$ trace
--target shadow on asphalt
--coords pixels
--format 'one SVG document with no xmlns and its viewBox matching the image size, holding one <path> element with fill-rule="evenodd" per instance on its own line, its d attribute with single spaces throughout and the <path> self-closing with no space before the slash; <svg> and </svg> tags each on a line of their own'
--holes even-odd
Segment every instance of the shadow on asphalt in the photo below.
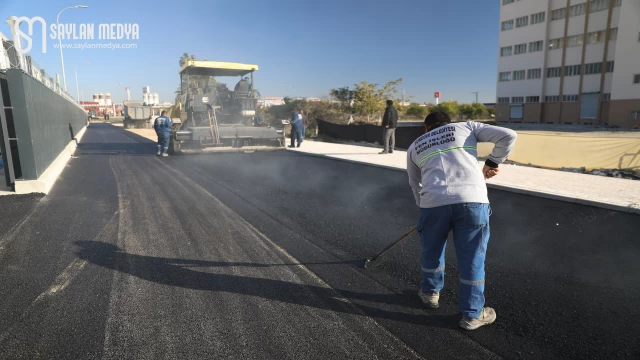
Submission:
<svg viewBox="0 0 640 360">
<path fill-rule="evenodd" d="M 299 284 L 277 280 L 225 274 L 216 274 L 193 270 L 194 268 L 239 267 L 265 268 L 279 266 L 312 265 L 303 263 L 277 264 L 268 264 L 237 262 L 226 262 L 167 258 L 130 254 L 123 251 L 115 245 L 98 241 L 75 241 L 80 250 L 76 254 L 79 258 L 99 266 L 128 274 L 148 281 L 170 286 L 205 291 L 231 293 L 246 296 L 253 296 L 280 302 L 361 316 L 365 314 L 374 318 L 381 318 L 408 323 L 442 328 L 457 329 L 460 314 L 439 315 L 437 310 L 430 311 L 429 315 L 416 313 L 416 309 L 423 309 L 415 294 L 376 294 L 362 293 L 311 285 Z M 374 303 L 414 309 L 410 312 L 389 311 L 379 307 L 365 305 L 362 303 Z M 358 259 L 353 261 L 321 263 L 325 265 L 362 264 Z M 344 299 L 349 300 L 353 306 L 345 306 Z M 309 296 L 310 291 L 315 296 Z"/>
</svg>

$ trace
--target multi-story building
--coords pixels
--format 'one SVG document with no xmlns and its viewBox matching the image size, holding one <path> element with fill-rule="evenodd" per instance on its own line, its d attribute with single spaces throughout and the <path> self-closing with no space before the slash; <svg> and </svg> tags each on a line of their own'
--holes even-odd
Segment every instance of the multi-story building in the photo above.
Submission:
<svg viewBox="0 0 640 360">
<path fill-rule="evenodd" d="M 503 121 L 537 123 L 559 123 L 604 125 L 624 127 L 640 127 L 640 0 L 500 0 L 500 25 L 496 120 Z"/>
</svg>

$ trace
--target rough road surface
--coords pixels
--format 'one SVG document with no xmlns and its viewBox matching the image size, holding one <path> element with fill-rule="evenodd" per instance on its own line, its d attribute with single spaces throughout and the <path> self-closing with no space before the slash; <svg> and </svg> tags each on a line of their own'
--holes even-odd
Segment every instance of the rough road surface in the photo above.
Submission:
<svg viewBox="0 0 640 360">
<path fill-rule="evenodd" d="M 418 214 L 402 172 L 303 156 L 283 151 L 247 154 L 213 154 L 156 158 L 152 142 L 107 124 L 92 124 L 67 168 L 48 197 L 26 196 L 20 203 L 0 197 L 0 290 L 0 359 L 66 358 L 149 359 L 237 358 L 250 359 L 285 358 L 299 359 L 476 358 L 638 358 L 640 292 L 637 281 L 640 271 L 639 216 L 492 190 L 492 231 L 487 264 L 487 303 L 498 310 L 497 324 L 471 333 L 458 330 L 457 279 L 454 252 L 448 251 L 446 285 L 439 310 L 422 310 L 415 294 L 419 280 L 419 245 L 415 235 L 391 251 L 378 269 L 362 270 L 362 261 L 412 226 Z"/>
</svg>

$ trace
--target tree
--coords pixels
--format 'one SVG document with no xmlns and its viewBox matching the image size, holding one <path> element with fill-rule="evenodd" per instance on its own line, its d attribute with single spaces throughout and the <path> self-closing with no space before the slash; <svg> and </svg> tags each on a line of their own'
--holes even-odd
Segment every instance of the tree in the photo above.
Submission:
<svg viewBox="0 0 640 360">
<path fill-rule="evenodd" d="M 196 60 L 195 55 L 191 54 L 191 55 L 186 52 L 185 51 L 179 61 L 179 64 L 181 68 L 185 65 L 188 60 Z"/>
<path fill-rule="evenodd" d="M 337 89 L 331 89 L 329 95 L 330 93 L 331 98 L 339 102 L 342 108 L 350 111 L 352 106 L 352 102 L 354 99 L 356 92 L 355 90 L 352 90 L 348 87 L 342 87 Z"/>
<path fill-rule="evenodd" d="M 416 118 L 424 119 L 428 114 L 429 113 L 429 109 L 425 106 L 420 106 L 419 104 L 413 103 L 412 104 L 408 106 L 405 112 L 405 115 L 409 117 Z"/>
<path fill-rule="evenodd" d="M 447 101 L 441 103 L 437 105 L 430 104 L 429 107 L 429 112 L 443 112 L 448 114 L 452 120 L 456 118 L 457 118 L 459 111 L 458 106 L 459 108 L 457 101 Z"/>
<path fill-rule="evenodd" d="M 399 77 L 399 79 L 387 82 L 382 88 L 378 88 L 378 84 L 369 83 L 365 81 L 355 85 L 355 93 L 353 101 L 355 110 L 360 113 L 366 115 L 369 122 L 371 121 L 371 116 L 382 113 L 385 107 L 385 101 L 394 97 L 392 96 L 398 92 L 396 86 L 402 83 L 403 79 Z"/>
<path fill-rule="evenodd" d="M 459 113 L 461 113 L 461 114 L 469 119 L 473 118 L 474 114 L 474 108 L 472 105 L 466 104 L 461 104 L 458 108 Z"/>
<path fill-rule="evenodd" d="M 473 117 L 477 119 L 482 118 L 487 116 L 488 112 L 486 108 L 483 104 L 479 103 L 475 103 L 472 105 L 473 111 Z"/>
</svg>

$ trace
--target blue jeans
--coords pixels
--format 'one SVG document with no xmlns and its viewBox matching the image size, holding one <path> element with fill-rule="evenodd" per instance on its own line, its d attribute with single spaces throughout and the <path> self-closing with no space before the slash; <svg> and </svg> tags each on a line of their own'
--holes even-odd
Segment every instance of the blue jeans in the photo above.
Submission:
<svg viewBox="0 0 640 360">
<path fill-rule="evenodd" d="M 158 141 L 158 146 L 163 149 L 165 153 L 167 153 L 170 141 L 170 132 L 162 131 L 158 132 L 157 131 Z"/>
<path fill-rule="evenodd" d="M 460 278 L 459 291 L 459 304 L 463 315 L 469 318 L 480 318 L 485 302 L 484 293 L 485 274 L 484 267 L 487 245 L 490 235 L 489 219 L 490 213 L 490 205 L 479 203 L 463 203 L 430 208 L 421 208 L 417 229 L 420 235 L 422 246 L 422 276 L 421 291 L 426 292 L 440 292 L 444 286 L 445 250 L 448 234 L 452 229 Z"/>
<path fill-rule="evenodd" d="M 291 139 L 291 146 L 295 146 L 295 140 L 297 136 L 297 142 L 298 146 L 303 142 L 304 136 L 304 125 L 302 124 L 293 123 L 292 125 L 290 137 Z"/>
</svg>

